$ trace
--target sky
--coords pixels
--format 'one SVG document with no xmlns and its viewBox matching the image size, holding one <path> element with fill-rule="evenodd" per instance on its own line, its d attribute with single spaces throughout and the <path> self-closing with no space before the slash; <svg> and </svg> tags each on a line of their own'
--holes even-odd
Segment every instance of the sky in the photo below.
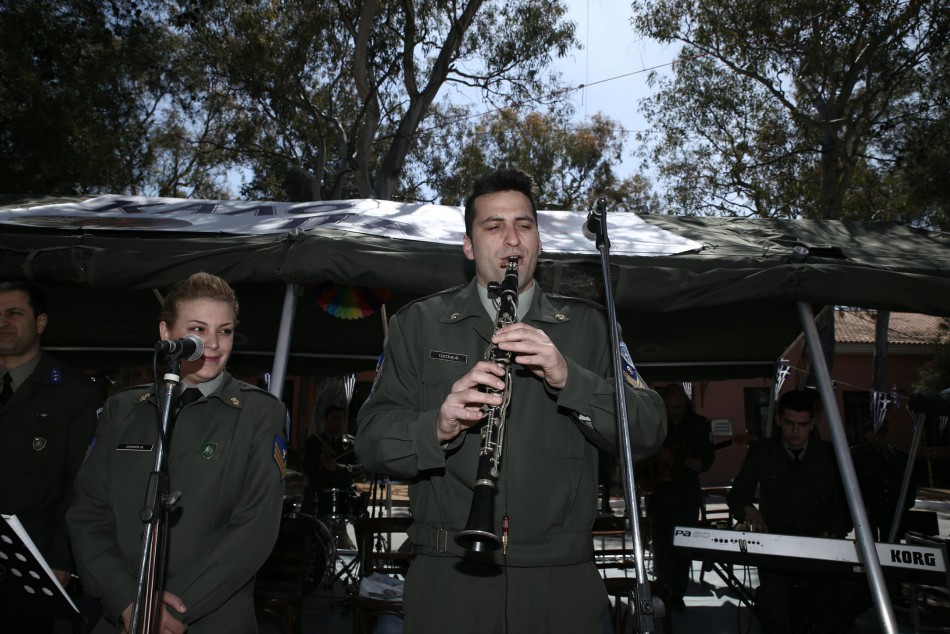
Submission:
<svg viewBox="0 0 950 634">
<path fill-rule="evenodd" d="M 564 82 L 570 86 L 586 86 L 572 93 L 572 101 L 575 108 L 575 121 L 579 124 L 599 112 L 620 123 L 629 134 L 623 164 L 617 167 L 617 174 L 623 177 L 636 173 L 639 161 L 631 157 L 635 146 L 635 134 L 646 129 L 646 123 L 638 111 L 638 101 L 651 93 L 647 83 L 648 70 L 656 68 L 660 74 L 669 74 L 679 46 L 663 45 L 648 39 L 639 38 L 631 25 L 632 11 L 629 0 L 565 0 L 568 10 L 567 18 L 576 24 L 575 38 L 582 43 L 584 48 L 554 62 L 552 69 L 562 73 Z M 236 192 L 240 190 L 239 175 L 234 175 L 230 184 Z"/>
<path fill-rule="evenodd" d="M 638 110 L 638 101 L 651 93 L 647 85 L 648 70 L 655 68 L 661 74 L 669 75 L 671 71 L 670 63 L 675 59 L 679 46 L 662 45 L 654 41 L 638 37 L 631 24 L 632 11 L 628 0 L 565 0 L 569 9 L 568 18 L 576 24 L 576 37 L 585 48 L 558 62 L 553 66 L 561 72 L 569 85 L 586 85 L 574 93 L 575 119 L 580 122 L 599 112 L 619 122 L 629 133 L 626 159 L 620 173 L 625 176 L 633 172 L 637 161 L 629 156 L 635 144 L 634 135 L 648 127 Z"/>
</svg>

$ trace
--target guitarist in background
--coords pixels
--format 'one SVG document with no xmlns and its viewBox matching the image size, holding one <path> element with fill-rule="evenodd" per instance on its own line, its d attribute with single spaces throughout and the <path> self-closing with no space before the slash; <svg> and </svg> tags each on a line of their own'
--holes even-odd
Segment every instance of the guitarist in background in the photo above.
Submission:
<svg viewBox="0 0 950 634">
<path fill-rule="evenodd" d="M 708 419 L 695 413 L 692 403 L 681 384 L 670 384 L 658 390 L 664 401 L 667 413 L 668 431 L 664 446 L 653 458 L 661 480 L 649 497 L 647 505 L 651 520 L 654 573 L 657 581 L 667 586 L 671 595 L 671 607 L 675 610 L 685 609 L 684 597 L 687 590 L 691 561 L 674 556 L 673 545 L 674 526 L 696 525 L 699 517 L 702 498 L 699 474 L 708 470 L 714 461 L 714 451 L 711 439 L 711 425 Z"/>
</svg>

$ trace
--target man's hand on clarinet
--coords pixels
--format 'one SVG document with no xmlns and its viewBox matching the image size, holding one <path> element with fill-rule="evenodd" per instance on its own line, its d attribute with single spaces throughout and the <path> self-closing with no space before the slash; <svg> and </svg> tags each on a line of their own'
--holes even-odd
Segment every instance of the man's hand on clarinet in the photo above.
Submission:
<svg viewBox="0 0 950 634">
<path fill-rule="evenodd" d="M 545 332 L 522 322 L 517 322 L 498 329 L 491 340 L 499 349 L 515 353 L 514 361 L 545 381 L 550 387 L 558 390 L 563 389 L 568 379 L 568 364 L 557 348 Z"/>
<path fill-rule="evenodd" d="M 453 384 L 440 409 L 437 418 L 437 434 L 439 442 L 447 442 L 466 429 L 478 423 L 485 415 L 484 406 L 494 406 L 502 404 L 500 396 L 487 393 L 479 390 L 479 386 L 484 386 L 500 391 L 504 389 L 505 385 L 501 377 L 505 375 L 504 369 L 496 363 L 482 360 Z"/>
</svg>

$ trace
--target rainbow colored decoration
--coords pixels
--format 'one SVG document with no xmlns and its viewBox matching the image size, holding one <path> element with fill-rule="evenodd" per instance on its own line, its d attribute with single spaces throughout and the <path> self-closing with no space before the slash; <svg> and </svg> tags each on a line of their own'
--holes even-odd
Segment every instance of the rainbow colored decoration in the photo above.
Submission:
<svg viewBox="0 0 950 634">
<path fill-rule="evenodd" d="M 330 282 L 315 282 L 308 285 L 317 304 L 328 313 L 340 319 L 359 319 L 374 314 L 390 298 L 391 293 L 388 289 L 378 288 L 370 288 L 342 285 Z"/>
</svg>

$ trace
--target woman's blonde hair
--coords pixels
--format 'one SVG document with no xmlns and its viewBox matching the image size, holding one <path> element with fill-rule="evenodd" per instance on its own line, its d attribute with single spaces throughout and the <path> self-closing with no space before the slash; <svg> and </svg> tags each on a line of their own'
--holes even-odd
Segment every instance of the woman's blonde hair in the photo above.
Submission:
<svg viewBox="0 0 950 634">
<path fill-rule="evenodd" d="M 178 316 L 180 308 L 182 302 L 200 299 L 225 302 L 230 304 L 234 312 L 236 325 L 239 306 L 234 291 L 226 281 L 215 275 L 204 272 L 198 272 L 179 282 L 175 283 L 165 299 L 160 315 L 160 320 L 170 327 L 174 324 Z"/>
</svg>

